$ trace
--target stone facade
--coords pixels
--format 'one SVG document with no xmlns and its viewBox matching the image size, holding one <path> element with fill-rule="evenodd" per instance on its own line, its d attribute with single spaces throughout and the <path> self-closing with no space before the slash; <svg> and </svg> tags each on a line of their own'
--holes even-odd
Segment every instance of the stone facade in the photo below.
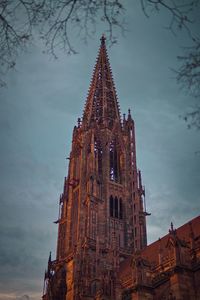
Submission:
<svg viewBox="0 0 200 300">
<path fill-rule="evenodd" d="M 193 272 L 189 268 L 180 269 L 180 257 L 184 257 L 188 264 L 189 257 L 185 254 L 193 253 L 189 246 L 176 236 L 176 232 L 172 228 L 166 246 L 162 239 L 158 242 L 159 248 L 159 263 L 154 264 L 154 258 L 148 257 L 147 253 L 152 246 L 147 247 L 146 224 L 145 193 L 141 178 L 141 174 L 136 165 L 135 131 L 134 124 L 130 111 L 121 119 L 120 112 L 105 43 L 105 39 L 103 35 L 82 118 L 79 118 L 73 131 L 72 148 L 70 153 L 68 175 L 65 179 L 63 192 L 59 201 L 58 235 L 56 260 L 52 260 L 50 255 L 47 270 L 45 274 L 43 300 L 86 300 L 97 299 L 101 300 L 142 299 L 171 299 L 181 290 L 187 291 L 193 283 Z M 168 260 L 162 252 L 165 246 L 170 250 Z M 187 279 L 188 288 L 183 288 L 180 282 Z M 167 298 L 163 298 L 163 289 L 168 291 Z M 172 272 L 172 263 L 176 265 Z M 179 255 L 177 249 L 181 249 Z M 168 264 L 171 268 L 168 272 Z"/>
<path fill-rule="evenodd" d="M 151 244 L 141 251 L 137 251 L 125 261 L 120 264 L 118 276 L 121 286 L 122 295 L 121 299 L 148 300 L 200 300 L 200 216 L 199 216 L 175 230 L 172 224 L 168 234 L 157 241 Z"/>
</svg>

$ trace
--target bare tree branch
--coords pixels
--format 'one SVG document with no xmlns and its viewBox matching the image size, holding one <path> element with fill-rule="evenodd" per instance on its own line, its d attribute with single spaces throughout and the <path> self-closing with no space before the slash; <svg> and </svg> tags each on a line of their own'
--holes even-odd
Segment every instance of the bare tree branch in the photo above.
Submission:
<svg viewBox="0 0 200 300">
<path fill-rule="evenodd" d="M 191 40 L 193 46 L 184 49 L 185 54 L 178 57 L 178 59 L 181 65 L 179 69 L 175 70 L 177 82 L 187 93 L 191 95 L 195 98 L 197 103 L 199 103 L 200 99 L 200 35 L 198 35 L 191 29 L 196 20 L 193 20 L 193 16 L 196 9 L 199 9 L 200 1 L 198 0 L 185 0 L 181 1 L 175 0 L 140 0 L 141 7 L 146 17 L 149 17 L 152 12 L 160 12 L 161 8 L 168 12 L 171 18 L 167 27 L 175 36 L 178 32 L 178 30 L 185 30 Z M 187 122 L 188 128 L 194 127 L 200 130 L 200 108 L 199 104 L 197 104 L 192 111 L 187 112 L 182 118 Z"/>
<path fill-rule="evenodd" d="M 190 94 L 197 98 L 198 97 L 200 97 L 200 40 L 199 43 L 196 43 L 195 46 L 191 47 L 192 48 L 187 49 L 186 54 L 178 57 L 181 63 L 181 66 L 177 72 L 177 80 L 180 85 L 185 89 L 190 92 Z"/>
<path fill-rule="evenodd" d="M 67 53 L 77 53 L 72 42 L 74 35 L 78 35 L 85 42 L 95 34 L 96 30 L 96 26 L 101 22 L 105 23 L 106 32 L 111 45 L 117 41 L 116 33 L 118 29 L 123 34 L 126 30 L 126 25 L 124 19 L 125 8 L 123 0 L 0 0 L 0 86 L 5 85 L 3 77 L 9 69 L 15 68 L 16 60 L 19 54 L 25 50 L 28 43 L 33 40 L 33 32 L 37 29 L 45 43 L 46 51 L 56 58 L 58 50 L 63 50 Z M 199 101 L 200 95 L 200 36 L 193 32 L 192 27 L 194 23 L 193 16 L 194 11 L 199 8 L 200 0 L 139 0 L 144 16 L 149 17 L 154 12 L 159 12 L 162 10 L 169 12 L 170 20 L 167 28 L 175 34 L 180 30 L 186 31 L 193 44 L 191 48 L 185 49 L 184 55 L 177 57 L 182 66 L 176 71 L 177 77 L 177 82 L 186 90 L 194 96 L 197 101 Z M 199 129 L 200 112 L 199 105 L 193 111 L 188 113 L 184 117 L 190 127 L 196 126 Z"/>
<path fill-rule="evenodd" d="M 187 31 L 191 38 L 193 38 L 193 35 L 190 26 L 193 23 L 192 14 L 198 5 L 199 4 L 199 0 L 184 0 L 180 1 L 176 0 L 140 0 L 142 10 L 148 18 L 153 11 L 160 12 L 161 8 L 168 12 L 171 17 L 171 19 L 167 27 L 167 28 L 171 30 L 173 34 L 176 34 L 177 29 L 184 29 Z"/>
<path fill-rule="evenodd" d="M 46 51 L 51 54 L 56 58 L 56 52 L 61 49 L 68 53 L 77 53 L 72 44 L 72 38 L 77 31 L 79 35 L 86 42 L 95 32 L 97 22 L 104 22 L 112 44 L 117 40 L 113 34 L 113 29 L 119 28 L 123 33 L 125 30 L 123 18 L 124 8 L 119 0 L 31 0 L 0 0 L 0 76 L 3 78 L 7 71 L 15 66 L 18 55 L 26 49 L 27 44 L 33 40 L 33 28 L 39 30 L 41 36 L 45 43 Z M 0 79 L 0 85 L 5 85 L 4 81 Z"/>
<path fill-rule="evenodd" d="M 196 100 L 197 104 L 195 107 L 193 107 L 192 111 L 187 112 L 183 117 L 183 119 L 187 122 L 188 128 L 195 128 L 200 130 L 200 107 L 199 103 L 200 99 L 200 40 L 196 40 L 196 41 L 193 47 L 187 48 L 185 51 L 185 55 L 179 56 L 178 58 L 181 64 L 180 68 L 176 72 L 177 76 L 176 77 L 178 82 L 182 88 L 184 90 L 189 94 L 193 96 Z"/>
<path fill-rule="evenodd" d="M 200 105 L 198 105 L 186 113 L 183 117 L 181 116 L 187 124 L 188 129 L 195 128 L 198 130 L 200 130 Z"/>
<path fill-rule="evenodd" d="M 16 63 L 16 59 L 21 52 L 25 50 L 28 42 L 31 41 L 32 35 L 32 29 L 34 25 L 38 23 L 37 17 L 43 1 L 26 0 L 15 0 L 11 1 L 7 0 L 2 0 L 0 3 L 0 74 L 2 78 L 8 70 L 14 68 Z M 0 79 L 0 84 L 1 86 L 5 85 L 4 79 Z"/>
<path fill-rule="evenodd" d="M 92 0 L 58 0 L 54 1 L 53 5 L 50 5 L 51 0 L 46 0 L 45 4 L 48 9 L 48 13 L 51 17 L 46 17 L 46 12 L 44 8 L 44 20 L 42 36 L 46 43 L 47 51 L 56 57 L 56 51 L 58 47 L 69 53 L 76 53 L 76 51 L 72 45 L 71 38 L 75 33 L 76 30 L 80 37 L 85 41 L 95 33 L 96 29 L 96 24 L 99 22 L 104 22 L 107 28 L 108 35 L 111 43 L 116 42 L 116 39 L 113 34 L 113 29 L 119 28 L 123 33 L 125 30 L 125 26 L 123 18 L 124 8 L 121 3 L 121 1 L 115 0 L 102 0 L 98 1 Z"/>
</svg>

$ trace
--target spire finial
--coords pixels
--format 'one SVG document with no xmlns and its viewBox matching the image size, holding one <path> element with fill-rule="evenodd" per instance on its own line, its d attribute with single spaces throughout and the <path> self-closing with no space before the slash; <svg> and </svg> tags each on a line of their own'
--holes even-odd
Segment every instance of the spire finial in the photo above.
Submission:
<svg viewBox="0 0 200 300">
<path fill-rule="evenodd" d="M 128 118 L 130 121 L 131 117 L 131 111 L 129 107 L 128 112 Z"/>
<path fill-rule="evenodd" d="M 173 233 L 174 228 L 173 230 L 173 222 L 171 222 L 171 230 Z"/>
<path fill-rule="evenodd" d="M 81 118 L 79 117 L 77 121 L 78 127 L 79 128 L 80 128 L 81 122 Z"/>
<path fill-rule="evenodd" d="M 106 40 L 105 34 L 103 32 L 101 39 L 100 38 L 101 42 L 101 45 L 104 45 Z"/>
<path fill-rule="evenodd" d="M 50 250 L 49 258 L 48 262 L 51 263 L 51 252 Z"/>
</svg>

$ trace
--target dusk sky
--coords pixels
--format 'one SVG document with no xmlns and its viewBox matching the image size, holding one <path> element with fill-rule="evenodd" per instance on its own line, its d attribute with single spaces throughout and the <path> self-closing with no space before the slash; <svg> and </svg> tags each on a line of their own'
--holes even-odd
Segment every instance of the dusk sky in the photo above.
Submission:
<svg viewBox="0 0 200 300">
<path fill-rule="evenodd" d="M 67 159 L 70 151 L 73 127 L 77 122 L 77 118 L 81 117 L 88 90 L 104 27 L 99 23 L 95 36 L 86 45 L 75 35 L 72 40 L 79 53 L 69 56 L 61 52 L 56 60 L 43 53 L 43 44 L 39 41 L 34 41 L 25 54 L 21 54 L 17 61 L 16 71 L 11 71 L 6 75 L 7 87 L 0 90 L 1 107 L 0 112 L 0 133 L 1 137 L 0 158 L 1 179 L 0 184 L 0 261 L 1 265 L 0 280 L 0 300 L 41 300 L 44 273 L 50 250 L 55 258 L 57 231 L 57 225 L 52 223 L 58 218 L 58 200 L 63 188 L 64 177 L 67 176 Z M 139 5 L 130 1 L 125 15 L 129 31 L 124 38 L 119 34 L 118 44 L 107 48 L 122 114 L 127 112 L 130 107 L 135 123 L 136 131 L 137 165 L 142 172 L 143 184 L 145 185 L 147 210 L 151 213 L 147 220 L 148 243 L 153 242 L 168 232 L 171 220 L 177 228 L 200 213 L 200 131 L 193 129 L 188 130 L 185 122 L 180 117 L 195 104 L 195 100 L 177 86 L 173 70 L 178 67 L 177 55 L 183 54 L 183 47 L 191 44 L 186 32 L 180 32 L 175 36 L 165 28 L 169 22 L 169 15 L 165 12 L 154 14 L 149 18 L 145 17 Z"/>
</svg>

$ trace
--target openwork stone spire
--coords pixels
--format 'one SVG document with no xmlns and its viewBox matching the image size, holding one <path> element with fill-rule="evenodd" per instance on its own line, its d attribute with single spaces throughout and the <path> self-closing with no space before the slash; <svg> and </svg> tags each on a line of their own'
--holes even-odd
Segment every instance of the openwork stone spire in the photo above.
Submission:
<svg viewBox="0 0 200 300">
<path fill-rule="evenodd" d="M 94 122 L 111 128 L 116 120 L 120 123 L 120 117 L 119 106 L 117 101 L 117 97 L 113 80 L 112 73 L 107 53 L 105 39 L 106 41 L 104 34 L 101 38 L 101 43 L 97 60 L 94 70 L 93 75 L 91 82 L 83 116 L 83 125 L 89 126 Z"/>
</svg>

